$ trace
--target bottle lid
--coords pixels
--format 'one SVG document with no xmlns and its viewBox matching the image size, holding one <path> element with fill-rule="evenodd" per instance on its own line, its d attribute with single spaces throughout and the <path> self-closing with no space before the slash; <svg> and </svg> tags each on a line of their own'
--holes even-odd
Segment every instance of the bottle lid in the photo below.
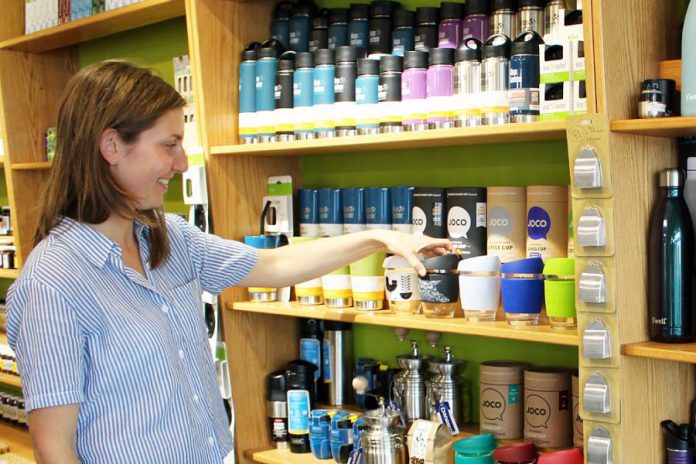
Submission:
<svg viewBox="0 0 696 464">
<path fill-rule="evenodd" d="M 273 48 L 277 51 L 277 55 L 275 56 L 279 56 L 283 54 L 286 50 L 285 45 L 284 47 L 283 43 L 276 39 L 269 39 L 262 43 L 261 47 L 264 48 Z"/>
<path fill-rule="evenodd" d="M 660 187 L 678 187 L 682 186 L 681 172 L 679 169 L 675 169 L 665 169 L 660 172 Z"/>
<path fill-rule="evenodd" d="M 692 450 L 694 446 L 694 437 L 691 432 L 689 424 L 684 424 L 678 425 L 674 422 L 670 420 L 665 420 L 660 423 L 663 433 L 665 441 L 665 448 L 677 451 L 685 451 Z"/>
<path fill-rule="evenodd" d="M 571 448 L 573 449 L 564 450 L 542 455 L 537 464 L 583 464 L 584 461 L 582 451 L 578 448 Z"/>
<path fill-rule="evenodd" d="M 267 380 L 267 401 L 277 401 L 282 402 L 286 401 L 287 382 L 286 382 L 285 371 L 279 370 L 281 371 L 276 371 L 268 375 Z"/>
<path fill-rule="evenodd" d="M 549 258 L 545 264 L 543 271 L 544 274 L 550 276 L 575 276 L 575 262 L 574 258 Z"/>
<path fill-rule="evenodd" d="M 440 20 L 446 20 L 453 19 L 460 20 L 463 18 L 464 10 L 464 4 L 456 2 L 441 2 L 440 7 Z"/>
<path fill-rule="evenodd" d="M 403 58 L 400 56 L 390 55 L 380 56 L 379 65 L 380 73 L 391 72 L 401 72 L 403 68 Z"/>
<path fill-rule="evenodd" d="M 315 66 L 326 65 L 335 65 L 335 53 L 333 49 L 319 49 L 314 52 L 314 56 Z"/>
<path fill-rule="evenodd" d="M 314 54 L 310 52 L 298 52 L 295 57 L 295 61 L 296 69 L 305 68 L 314 68 Z"/>
<path fill-rule="evenodd" d="M 357 47 L 349 46 L 338 46 L 335 50 L 335 55 L 336 63 L 349 62 L 356 62 L 358 55 L 358 51 Z"/>
<path fill-rule="evenodd" d="M 511 43 L 510 38 L 503 34 L 496 34 L 489 37 L 483 45 L 482 48 L 482 55 L 483 59 L 497 57 L 508 58 L 510 57 Z"/>
<path fill-rule="evenodd" d="M 316 7 L 313 2 L 302 2 L 294 5 L 293 10 L 292 8 L 291 16 L 295 17 L 302 16 L 309 17 L 313 16 L 317 8 Z"/>
<path fill-rule="evenodd" d="M 258 42 L 250 42 L 245 48 L 242 53 L 242 61 L 255 61 L 258 55 L 258 51 L 262 45 Z"/>
<path fill-rule="evenodd" d="M 543 270 L 543 260 L 538 257 L 533 258 L 527 258 L 505 263 L 501 265 L 501 273 L 506 274 L 541 274 Z"/>
<path fill-rule="evenodd" d="M 429 66 L 438 65 L 453 65 L 454 61 L 454 49 L 448 48 L 434 48 L 429 50 Z"/>
<path fill-rule="evenodd" d="M 546 1 L 544 0 L 518 0 L 518 8 L 529 7 L 543 8 L 545 5 Z"/>
<path fill-rule="evenodd" d="M 494 435 L 490 433 L 483 434 L 465 438 L 458 440 L 454 445 L 454 449 L 457 454 L 466 456 L 483 454 L 492 452 L 496 447 L 496 443 Z"/>
<path fill-rule="evenodd" d="M 499 272 L 501 264 L 498 256 L 494 255 L 486 255 L 482 256 L 474 257 L 460 261 L 458 265 L 458 270 L 461 272 Z"/>
<path fill-rule="evenodd" d="M 517 9 L 516 0 L 491 0 L 491 12 L 502 10 L 511 10 L 516 11 Z"/>
<path fill-rule="evenodd" d="M 347 24 L 349 16 L 349 10 L 346 8 L 330 8 L 329 11 L 329 24 L 333 25 L 338 24 Z"/>
<path fill-rule="evenodd" d="M 427 270 L 453 270 L 457 269 L 460 259 L 458 255 L 454 254 L 447 254 L 439 256 L 424 259 L 423 264 Z"/>
<path fill-rule="evenodd" d="M 293 51 L 287 51 L 279 57 L 277 71 L 294 71 L 295 65 L 296 53 Z"/>
<path fill-rule="evenodd" d="M 417 69 L 426 69 L 428 65 L 428 53 L 423 51 L 407 51 L 404 55 L 404 70 L 416 68 Z"/>
<path fill-rule="evenodd" d="M 474 15 L 489 15 L 489 0 L 467 0 L 465 7 L 465 16 Z"/>
<path fill-rule="evenodd" d="M 519 34 L 512 43 L 511 48 L 511 55 L 530 55 L 539 56 L 539 45 L 544 44 L 544 41 L 538 33 L 534 31 L 526 31 Z"/>
<path fill-rule="evenodd" d="M 416 7 L 416 25 L 420 26 L 429 25 L 436 25 L 439 23 L 439 19 L 440 15 L 439 8 L 435 7 Z"/>
<path fill-rule="evenodd" d="M 274 7 L 272 15 L 273 20 L 289 20 L 291 12 L 293 7 L 293 3 L 289 1 L 281 1 Z"/>
<path fill-rule="evenodd" d="M 350 12 L 349 16 L 351 21 L 356 20 L 368 20 L 370 15 L 370 4 L 361 4 L 351 3 L 350 6 Z"/>
<path fill-rule="evenodd" d="M 641 91 L 656 91 L 661 93 L 665 95 L 673 96 L 675 91 L 676 83 L 673 79 L 647 79 L 642 82 L 641 87 Z"/>
<path fill-rule="evenodd" d="M 289 372 L 300 375 L 305 374 L 310 374 L 314 372 L 317 368 L 317 366 L 310 362 L 300 359 L 290 361 L 287 365 L 286 373 Z"/>
<path fill-rule="evenodd" d="M 323 331 L 347 331 L 352 329 L 352 324 L 350 323 L 335 321 L 331 321 L 325 320 L 321 322 L 321 327 Z"/>
<path fill-rule="evenodd" d="M 482 43 L 477 39 L 473 37 L 469 37 L 469 38 L 462 40 L 455 51 L 455 62 L 471 61 L 480 62 L 482 55 Z"/>
<path fill-rule="evenodd" d="M 538 454 L 535 444 L 531 442 L 521 442 L 497 448 L 492 455 L 496 461 L 502 463 L 516 463 L 537 462 Z"/>
<path fill-rule="evenodd" d="M 396 1 L 373 1 L 371 4 L 371 15 L 373 18 L 384 17 L 391 17 L 395 11 L 401 7 L 400 3 Z"/>
<path fill-rule="evenodd" d="M 278 50 L 276 48 L 272 47 L 263 47 L 259 49 L 258 53 L 258 57 L 259 59 L 268 58 L 277 58 L 280 54 Z"/>
<path fill-rule="evenodd" d="M 363 75 L 378 75 L 380 67 L 380 61 L 375 59 L 362 58 L 357 60 L 357 72 L 358 76 Z"/>
<path fill-rule="evenodd" d="M 312 30 L 319 30 L 328 29 L 329 21 L 329 13 L 327 9 L 322 9 L 317 15 L 313 17 L 312 22 Z"/>
<path fill-rule="evenodd" d="M 395 11 L 393 19 L 393 28 L 410 28 L 414 27 L 415 21 L 415 13 L 410 10 L 400 9 Z"/>
<path fill-rule="evenodd" d="M 316 319 L 307 319 L 302 321 L 301 332 L 301 338 L 320 338 L 321 334 L 320 321 Z"/>
</svg>

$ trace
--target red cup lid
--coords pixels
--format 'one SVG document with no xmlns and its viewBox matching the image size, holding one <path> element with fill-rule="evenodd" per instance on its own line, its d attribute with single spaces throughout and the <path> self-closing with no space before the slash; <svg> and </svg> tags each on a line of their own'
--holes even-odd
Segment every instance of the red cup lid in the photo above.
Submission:
<svg viewBox="0 0 696 464">
<path fill-rule="evenodd" d="M 538 463 L 539 464 L 583 464 L 583 456 L 581 450 L 578 448 L 571 448 L 573 449 L 564 450 L 544 455 L 542 455 Z"/>
<path fill-rule="evenodd" d="M 535 444 L 534 443 L 528 442 L 522 442 L 513 444 L 497 448 L 494 452 L 494 459 L 502 464 L 509 463 L 533 462 L 537 459 L 538 455 Z"/>
</svg>

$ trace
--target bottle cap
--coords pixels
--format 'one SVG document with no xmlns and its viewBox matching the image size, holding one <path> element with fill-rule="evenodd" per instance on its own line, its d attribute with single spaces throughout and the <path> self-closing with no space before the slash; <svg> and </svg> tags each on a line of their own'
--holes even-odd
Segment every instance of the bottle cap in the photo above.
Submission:
<svg viewBox="0 0 696 464">
<path fill-rule="evenodd" d="M 518 0 L 518 8 L 529 7 L 543 8 L 545 5 L 546 1 L 542 0 Z"/>
<path fill-rule="evenodd" d="M 472 61 L 480 62 L 482 55 L 482 43 L 477 39 L 473 37 L 470 37 L 460 42 L 455 52 L 455 62 Z"/>
<path fill-rule="evenodd" d="M 504 34 L 495 34 L 487 39 L 482 48 L 482 55 L 483 59 L 497 57 L 510 58 L 511 43 L 510 39 Z"/>
<path fill-rule="evenodd" d="M 403 68 L 403 59 L 401 56 L 388 55 L 380 57 L 379 64 L 380 73 L 391 72 L 401 72 Z"/>
<path fill-rule="evenodd" d="M 322 9 L 317 15 L 313 17 L 312 22 L 312 29 L 317 30 L 328 29 L 329 21 L 328 10 Z"/>
<path fill-rule="evenodd" d="M 326 65 L 335 65 L 335 54 L 333 49 L 317 49 L 314 53 L 315 66 Z"/>
<path fill-rule="evenodd" d="M 295 67 L 295 63 L 296 53 L 293 51 L 287 51 L 281 55 L 279 59 L 278 64 L 277 71 L 294 71 Z"/>
<path fill-rule="evenodd" d="M 429 66 L 438 65 L 452 65 L 454 62 L 454 49 L 448 48 L 434 48 L 429 51 Z"/>
<path fill-rule="evenodd" d="M 678 425 L 670 420 L 665 420 L 660 423 L 663 433 L 665 441 L 665 448 L 677 451 L 685 451 L 692 450 L 694 446 L 694 438 L 690 430 L 690 426 L 687 424 Z"/>
<path fill-rule="evenodd" d="M 439 19 L 440 15 L 439 8 L 435 7 L 417 7 L 416 10 L 416 25 L 422 26 L 425 25 L 436 25 L 439 23 Z"/>
<path fill-rule="evenodd" d="M 267 400 L 272 401 L 285 402 L 286 398 L 287 384 L 286 385 L 285 371 L 276 371 L 268 375 L 267 380 Z"/>
<path fill-rule="evenodd" d="M 335 55 L 336 63 L 347 62 L 356 62 L 358 55 L 358 51 L 357 47 L 349 46 L 338 46 L 335 50 Z"/>
<path fill-rule="evenodd" d="M 564 450 L 542 455 L 537 464 L 583 464 L 584 461 L 582 451 L 578 448 L 571 448 L 573 449 Z"/>
<path fill-rule="evenodd" d="M 373 18 L 384 17 L 388 17 L 392 16 L 395 11 L 401 7 L 400 3 L 395 1 L 373 1 L 371 4 L 371 15 Z"/>
<path fill-rule="evenodd" d="M 370 6 L 367 4 L 361 4 L 352 3 L 350 6 L 350 11 L 349 16 L 351 21 L 356 20 L 368 20 L 370 15 Z"/>
<path fill-rule="evenodd" d="M 307 319 L 302 322 L 301 333 L 301 338 L 320 338 L 321 336 L 320 321 L 316 319 Z"/>
<path fill-rule="evenodd" d="M 516 0 L 491 0 L 491 13 L 499 10 L 511 10 L 516 11 L 517 9 Z"/>
<path fill-rule="evenodd" d="M 293 3 L 289 1 L 281 1 L 274 7 L 272 15 L 273 20 L 289 20 L 291 12 L 293 7 Z"/>
<path fill-rule="evenodd" d="M 258 53 L 258 57 L 259 59 L 266 58 L 277 58 L 280 54 L 278 50 L 276 48 L 272 47 L 263 47 L 259 49 Z"/>
<path fill-rule="evenodd" d="M 511 48 L 511 55 L 528 55 L 539 56 L 539 45 L 544 44 L 542 37 L 536 31 L 526 31 L 518 35 L 512 43 Z"/>
<path fill-rule="evenodd" d="M 294 6 L 290 15 L 294 17 L 303 16 L 309 17 L 313 16 L 316 10 L 316 6 L 312 3 L 305 2 L 303 3 L 299 3 Z"/>
<path fill-rule="evenodd" d="M 512 463 L 535 462 L 539 456 L 535 445 L 531 442 L 521 442 L 497 448 L 492 455 L 496 461 L 502 463 Z"/>
<path fill-rule="evenodd" d="M 358 60 L 357 65 L 357 73 L 360 77 L 360 75 L 378 75 L 380 67 L 380 60 L 363 58 Z"/>
<path fill-rule="evenodd" d="M 408 69 L 417 68 L 424 69 L 428 67 L 428 53 L 423 51 L 407 51 L 404 55 L 404 70 Z"/>
<path fill-rule="evenodd" d="M 340 24 L 347 24 L 349 16 L 349 10 L 346 8 L 333 8 L 329 10 L 329 22 L 331 25 Z"/>
<path fill-rule="evenodd" d="M 660 172 L 660 187 L 678 187 L 682 186 L 681 173 L 680 169 L 665 169 Z"/>
<path fill-rule="evenodd" d="M 461 20 L 463 16 L 464 10 L 464 4 L 456 2 L 442 2 L 440 6 L 440 20 L 447 20 L 452 19 Z"/>
<path fill-rule="evenodd" d="M 279 56 L 283 54 L 286 50 L 285 46 L 279 40 L 275 39 L 269 39 L 262 43 L 261 47 L 264 48 L 273 48 L 277 51 L 277 55 L 275 56 Z"/>
<path fill-rule="evenodd" d="M 260 42 L 250 42 L 245 48 L 242 53 L 242 61 L 255 61 L 258 55 L 258 51 L 261 46 Z"/>
<path fill-rule="evenodd" d="M 295 61 L 296 69 L 305 68 L 314 68 L 314 54 L 310 52 L 300 52 L 296 54 Z"/>
<path fill-rule="evenodd" d="M 465 7 L 465 15 L 489 15 L 489 0 L 467 0 Z"/>
<path fill-rule="evenodd" d="M 415 21 L 415 13 L 409 10 L 399 9 L 394 13 L 393 22 L 393 28 L 410 28 L 414 27 Z"/>
</svg>

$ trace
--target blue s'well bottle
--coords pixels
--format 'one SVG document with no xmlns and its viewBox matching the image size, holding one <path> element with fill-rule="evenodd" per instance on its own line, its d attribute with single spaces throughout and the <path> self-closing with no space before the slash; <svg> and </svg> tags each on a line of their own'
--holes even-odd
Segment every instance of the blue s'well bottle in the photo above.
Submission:
<svg viewBox="0 0 696 464">
<path fill-rule="evenodd" d="M 271 31 L 271 38 L 275 39 L 281 42 L 287 50 L 289 46 L 290 14 L 293 7 L 293 3 L 289 1 L 280 1 L 275 7 L 272 14 Z"/>
<path fill-rule="evenodd" d="M 356 105 L 358 105 L 358 110 L 357 127 L 359 135 L 375 134 L 379 133 L 379 122 L 376 116 L 376 112 L 378 101 L 379 71 L 379 60 L 363 58 L 357 61 L 357 77 L 355 85 L 356 89 Z"/>
<path fill-rule="evenodd" d="M 289 24 L 289 49 L 296 52 L 305 52 L 309 51 L 309 43 L 312 24 L 312 18 L 317 8 L 312 2 L 302 2 L 295 5 L 291 13 Z"/>
<path fill-rule="evenodd" d="M 246 46 L 242 54 L 241 58 L 239 82 L 239 127 L 240 143 L 244 144 L 256 142 L 256 137 L 253 120 L 253 116 L 256 111 L 256 90 L 257 52 L 260 45 L 258 42 L 252 42 Z"/>
<path fill-rule="evenodd" d="M 332 108 L 335 101 L 335 92 L 334 88 L 335 78 L 335 52 L 331 49 L 319 49 L 314 53 L 315 65 L 313 75 L 313 85 L 314 111 L 316 119 L 314 131 L 317 138 L 323 138 L 334 137 L 335 124 L 332 115 Z"/>
<path fill-rule="evenodd" d="M 295 137 L 299 140 L 314 139 L 314 125 L 312 121 L 313 89 L 314 55 L 309 52 L 301 52 L 296 54 L 293 93 L 295 121 Z"/>
<path fill-rule="evenodd" d="M 351 4 L 350 8 L 348 28 L 349 45 L 360 48 L 367 49 L 369 37 L 369 26 L 370 6 L 366 4 Z"/>
</svg>

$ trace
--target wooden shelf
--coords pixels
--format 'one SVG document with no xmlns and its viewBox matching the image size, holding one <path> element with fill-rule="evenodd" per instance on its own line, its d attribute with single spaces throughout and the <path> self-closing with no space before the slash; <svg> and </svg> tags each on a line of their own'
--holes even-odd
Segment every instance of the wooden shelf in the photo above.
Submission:
<svg viewBox="0 0 696 464">
<path fill-rule="evenodd" d="M 43 170 L 50 169 L 53 163 L 49 161 L 43 162 L 18 163 L 11 164 L 11 168 L 14 170 Z"/>
<path fill-rule="evenodd" d="M 628 356 L 641 357 L 669 361 L 673 361 L 696 364 L 696 343 L 676 344 L 671 344 L 647 341 L 643 342 L 627 344 L 622 345 L 621 350 L 622 354 Z"/>
<path fill-rule="evenodd" d="M 11 375 L 3 373 L 0 373 L 0 384 L 7 385 L 9 385 L 17 388 L 21 388 L 21 381 L 19 376 Z"/>
<path fill-rule="evenodd" d="M 422 315 L 404 316 L 394 314 L 389 311 L 368 312 L 358 311 L 349 308 L 344 310 L 329 309 L 323 306 L 302 306 L 295 303 L 284 303 L 279 302 L 267 303 L 235 302 L 229 309 L 248 312 L 293 317 L 313 318 L 362 324 L 434 331 L 448 333 L 481 336 L 495 338 L 571 346 L 578 346 L 579 340 L 576 330 L 556 330 L 547 325 L 523 328 L 512 328 L 504 321 L 477 323 L 470 323 L 461 318 L 451 319 L 438 319 L 426 318 Z"/>
<path fill-rule="evenodd" d="M 40 53 L 65 47 L 98 38 L 152 24 L 173 18 L 185 15 L 184 0 L 146 0 L 138 3 L 84 18 L 51 28 L 0 42 L 0 49 L 6 49 L 27 52 Z"/>
<path fill-rule="evenodd" d="M 659 137 L 675 137 L 696 136 L 696 117 L 670 117 L 668 118 L 630 119 L 626 120 L 615 120 L 611 122 L 611 130 L 614 132 L 639 135 Z"/>
<path fill-rule="evenodd" d="M 418 132 L 410 132 L 300 141 L 265 144 L 249 144 L 212 147 L 210 152 L 214 155 L 282 156 L 312 155 L 372 150 L 383 150 L 425 148 L 448 146 L 541 141 L 550 140 L 564 140 L 566 133 L 566 121 L 548 121 L 546 122 L 521 123 L 493 126 L 431 130 Z"/>
<path fill-rule="evenodd" d="M 5 332 L 0 332 L 0 345 L 4 344 L 8 344 L 8 341 L 7 336 Z"/>
<path fill-rule="evenodd" d="M 0 436 L 2 441 L 9 445 L 10 449 L 10 452 L 31 460 L 34 460 L 34 456 L 29 433 L 27 428 L 11 424 L 5 420 L 0 420 Z"/>
<path fill-rule="evenodd" d="M 0 269 L 0 278 L 12 279 L 16 279 L 19 275 L 20 271 L 16 269 Z"/>
</svg>

